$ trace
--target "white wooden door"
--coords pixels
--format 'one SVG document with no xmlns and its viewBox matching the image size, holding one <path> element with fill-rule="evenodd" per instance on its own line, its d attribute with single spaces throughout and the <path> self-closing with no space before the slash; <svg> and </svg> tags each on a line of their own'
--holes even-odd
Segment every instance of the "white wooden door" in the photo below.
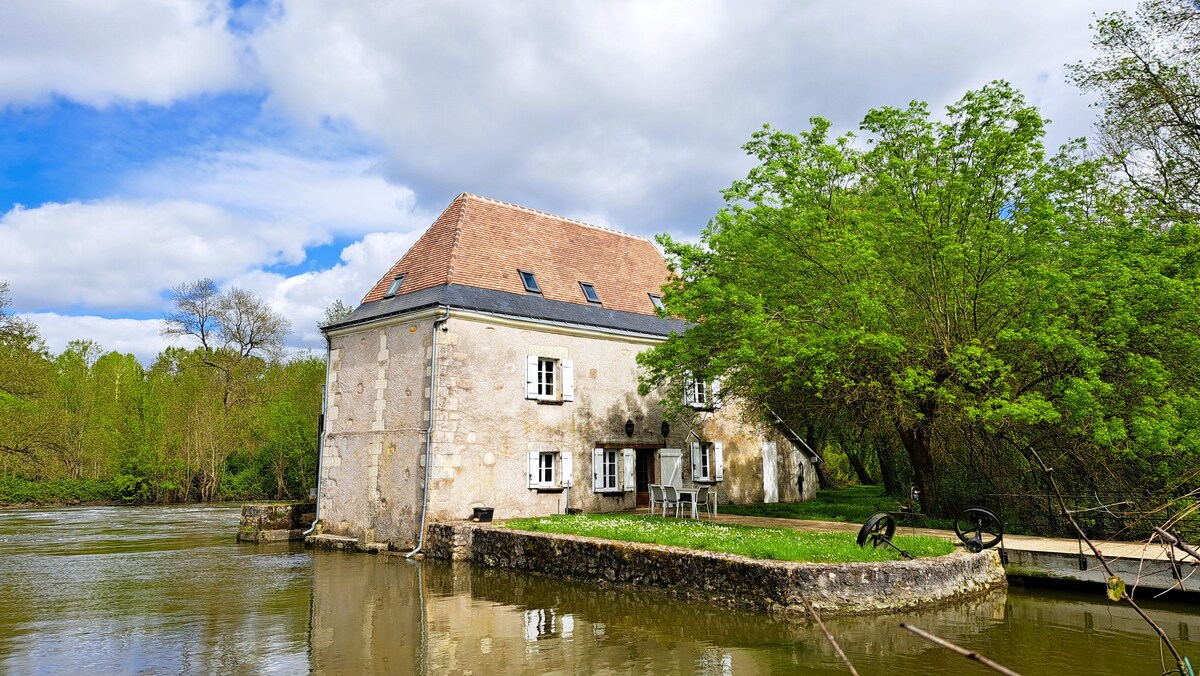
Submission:
<svg viewBox="0 0 1200 676">
<path fill-rule="evenodd" d="M 774 503 L 779 501 L 778 480 L 777 465 L 778 467 L 777 447 L 775 442 L 764 442 L 762 446 L 764 495 L 764 503 Z"/>
<path fill-rule="evenodd" d="M 682 487 L 682 454 L 681 449 L 668 449 L 664 448 L 659 450 L 660 468 L 659 478 L 662 485 L 671 485 L 678 489 Z"/>
</svg>

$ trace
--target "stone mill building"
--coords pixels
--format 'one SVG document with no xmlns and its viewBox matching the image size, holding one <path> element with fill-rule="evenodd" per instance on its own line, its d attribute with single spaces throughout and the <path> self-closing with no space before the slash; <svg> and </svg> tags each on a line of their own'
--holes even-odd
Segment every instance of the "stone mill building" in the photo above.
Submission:
<svg viewBox="0 0 1200 676">
<path fill-rule="evenodd" d="M 563 513 L 569 508 L 591 513 L 630 510 L 648 503 L 648 484 L 712 485 L 721 503 L 807 499 L 813 495 L 816 481 L 810 456 L 777 431 L 745 421 L 735 401 L 721 402 L 718 383 L 691 383 L 686 392 L 638 394 L 638 353 L 687 328 L 682 321 L 659 316 L 660 288 L 668 278 L 668 264 L 648 239 L 470 194 L 460 194 L 366 294 L 351 316 L 323 329 L 329 343 L 325 421 L 322 442 L 318 512 L 324 532 L 408 549 L 417 541 L 424 509 L 429 522 L 469 518 L 474 507 L 492 507 L 497 519 Z M 688 415 L 666 420 L 660 402 L 668 395 L 686 398 Z"/>
</svg>

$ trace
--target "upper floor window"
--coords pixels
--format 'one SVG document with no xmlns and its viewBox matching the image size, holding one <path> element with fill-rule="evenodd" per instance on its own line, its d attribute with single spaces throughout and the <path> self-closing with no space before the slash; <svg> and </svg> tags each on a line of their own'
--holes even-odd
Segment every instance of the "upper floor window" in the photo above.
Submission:
<svg viewBox="0 0 1200 676">
<path fill-rule="evenodd" d="M 648 294 L 654 308 L 659 311 L 663 311 L 665 307 L 663 303 L 661 295 L 653 294 Z"/>
<path fill-rule="evenodd" d="M 586 299 L 590 303 L 600 304 L 601 302 L 593 284 L 581 281 L 579 283 Z"/>
<path fill-rule="evenodd" d="M 557 368 L 557 360 L 544 358 L 539 358 L 537 366 L 536 381 L 537 394 L 539 398 L 553 398 L 556 396 L 555 379 Z"/>
<path fill-rule="evenodd" d="M 396 295 L 405 278 L 405 274 L 400 274 L 393 279 L 384 297 L 390 297 Z"/>
<path fill-rule="evenodd" d="M 711 410 L 719 406 L 718 398 L 720 386 L 720 380 L 715 378 L 708 381 L 692 377 L 685 382 L 684 401 L 685 405 L 702 410 Z"/>
<path fill-rule="evenodd" d="M 526 398 L 542 401 L 573 401 L 573 366 L 571 360 L 533 355 L 527 356 L 526 372 Z"/>
<path fill-rule="evenodd" d="M 532 293 L 536 293 L 540 294 L 541 290 L 534 273 L 522 270 L 518 270 L 520 276 L 524 287 L 525 291 Z"/>
</svg>

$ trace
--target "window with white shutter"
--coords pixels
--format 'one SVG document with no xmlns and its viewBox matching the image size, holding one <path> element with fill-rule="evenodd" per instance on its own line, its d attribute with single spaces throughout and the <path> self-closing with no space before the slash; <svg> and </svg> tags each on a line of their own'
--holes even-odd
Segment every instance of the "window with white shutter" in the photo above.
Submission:
<svg viewBox="0 0 1200 676">
<path fill-rule="evenodd" d="M 626 448 L 621 451 L 623 467 L 623 477 L 622 486 L 624 491 L 629 492 L 636 490 L 635 479 L 635 450 Z"/>
<path fill-rule="evenodd" d="M 566 487 L 570 485 L 569 475 L 570 469 L 570 454 L 553 451 L 530 451 L 528 455 L 528 487 L 541 489 Z"/>
<path fill-rule="evenodd" d="M 692 480 L 699 482 L 711 482 L 723 480 L 723 445 L 719 442 L 692 442 L 691 447 Z"/>
<path fill-rule="evenodd" d="M 675 449 L 665 448 L 659 450 L 659 474 L 660 480 L 663 485 L 669 485 L 677 488 L 682 488 L 682 461 L 681 457 L 682 453 L 681 449 Z"/>
<path fill-rule="evenodd" d="M 574 369 L 571 360 L 529 355 L 526 362 L 526 377 L 525 398 L 543 401 L 574 401 Z"/>
<path fill-rule="evenodd" d="M 598 492 L 619 492 L 618 480 L 619 476 L 619 454 L 618 449 L 609 449 L 595 448 L 593 452 L 593 491 Z"/>
<path fill-rule="evenodd" d="M 691 376 L 685 381 L 684 396 L 684 405 L 699 410 L 713 410 L 719 407 L 720 403 L 718 398 L 720 387 L 720 380 L 715 378 L 708 381 Z"/>
</svg>

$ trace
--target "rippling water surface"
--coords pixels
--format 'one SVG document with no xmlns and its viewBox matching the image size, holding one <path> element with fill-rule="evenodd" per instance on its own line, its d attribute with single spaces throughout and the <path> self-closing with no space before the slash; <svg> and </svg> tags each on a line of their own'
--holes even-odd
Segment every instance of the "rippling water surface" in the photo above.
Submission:
<svg viewBox="0 0 1200 676">
<path fill-rule="evenodd" d="M 0 511 L 0 674 L 273 674 L 313 673 L 466 674 L 718 674 L 845 673 L 821 634 L 814 627 L 636 592 L 438 562 L 413 563 L 402 559 L 307 551 L 295 544 L 239 545 L 234 542 L 238 518 L 237 506 L 111 507 Z M 939 610 L 907 615 L 827 621 L 862 674 L 989 673 L 957 656 L 935 648 L 897 627 L 908 621 L 1029 674 L 1161 674 L 1158 645 L 1144 624 L 1127 609 L 1104 602 L 1102 595 L 1017 589 Z M 1153 615 L 1186 655 L 1200 658 L 1200 611 L 1186 603 L 1151 603 Z"/>
</svg>

